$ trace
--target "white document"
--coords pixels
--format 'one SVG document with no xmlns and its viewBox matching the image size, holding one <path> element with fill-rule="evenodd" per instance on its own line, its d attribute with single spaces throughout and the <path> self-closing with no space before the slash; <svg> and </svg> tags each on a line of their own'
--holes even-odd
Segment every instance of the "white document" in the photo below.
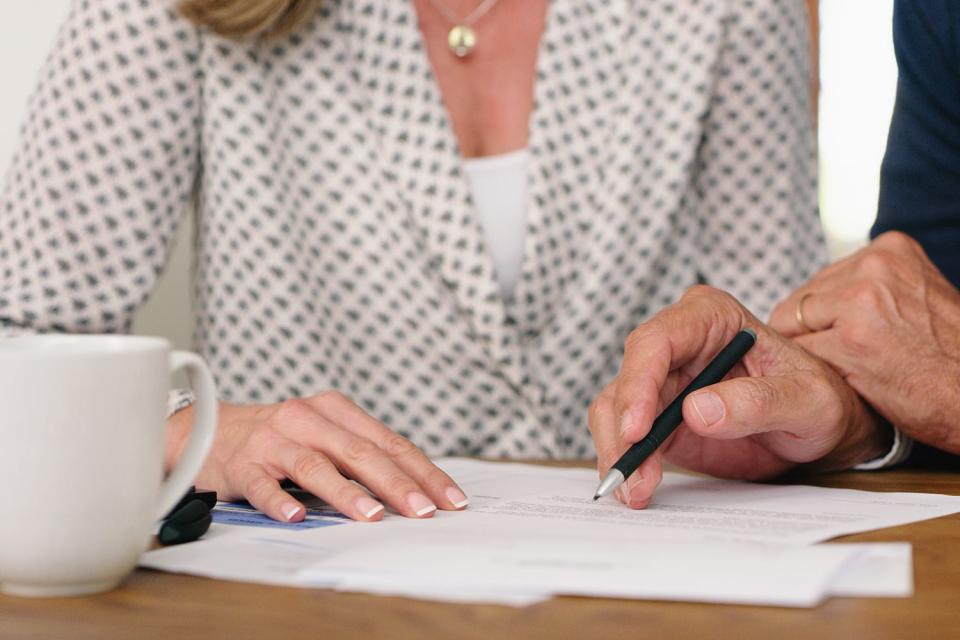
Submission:
<svg viewBox="0 0 960 640">
<path fill-rule="evenodd" d="M 859 548 L 859 553 L 831 580 L 829 591 L 831 596 L 846 597 L 908 597 L 913 595 L 912 546 L 908 543 L 858 543 L 851 545 Z M 845 546 L 841 543 L 832 546 Z"/>
<path fill-rule="evenodd" d="M 828 545 L 771 550 L 727 547 L 696 547 L 668 544 L 645 550 L 636 545 L 620 549 L 603 544 L 573 552 L 565 542 L 554 540 L 509 540 L 505 537 L 478 536 L 456 543 L 446 533 L 462 537 L 463 531 L 457 526 L 449 531 L 426 536 L 401 535 L 389 544 L 361 546 L 319 562 L 303 572 L 303 578 L 341 590 L 366 592 L 384 585 L 453 593 L 463 589 L 495 592 L 499 587 L 527 593 L 795 606 L 814 606 L 829 594 L 830 579 L 851 562 L 858 552 L 854 549 Z"/>
<path fill-rule="evenodd" d="M 960 497 L 933 494 L 872 492 L 796 485 L 770 485 L 730 481 L 666 472 L 650 506 L 643 510 L 629 510 L 610 497 L 595 503 L 591 499 L 599 479 L 595 470 L 546 468 L 529 465 L 487 463 L 449 458 L 438 463 L 459 482 L 461 476 L 470 484 L 471 512 L 514 517 L 522 528 L 529 524 L 538 529 L 550 522 L 563 524 L 603 525 L 602 534 L 609 539 L 628 538 L 755 543 L 765 545 L 806 545 L 844 535 L 924 520 L 960 512 Z"/>
<path fill-rule="evenodd" d="M 300 575 L 303 568 L 335 554 L 336 550 L 284 537 L 260 537 L 243 535 L 242 527 L 215 526 L 211 531 L 214 535 L 198 542 L 160 549 L 146 553 L 141 562 L 142 567 L 223 580 L 302 588 L 338 588 L 337 581 L 323 582 L 304 580 Z M 370 586 L 365 592 L 389 596 L 402 596 L 427 600 L 467 603 L 497 604 L 516 607 L 524 607 L 550 599 L 550 594 L 515 592 L 502 588 L 495 591 L 475 589 L 458 589 L 451 592 L 424 587 L 416 588 L 412 584 L 401 582 L 400 585 L 383 584 Z"/>
<path fill-rule="evenodd" d="M 566 552 L 531 542 L 512 546 L 508 551 L 500 548 L 475 549 L 466 560 L 451 544 L 406 545 L 400 542 L 401 553 L 391 545 L 375 548 L 361 548 L 327 559 L 305 571 L 305 575 L 341 591 L 376 592 L 387 584 L 396 593 L 439 592 L 453 598 L 464 589 L 495 593 L 497 589 L 546 594 L 771 605 L 801 607 L 814 606 L 828 597 L 906 597 L 913 593 L 910 546 L 906 544 L 838 544 L 780 549 L 720 548 L 692 549 L 675 545 L 660 546 L 651 556 L 635 557 L 616 552 L 581 554 L 573 561 Z"/>
<path fill-rule="evenodd" d="M 301 588 L 324 588 L 449 602 L 497 604 L 518 607 L 535 604 L 565 591 L 552 582 L 548 589 L 506 582 L 503 575 L 497 575 L 492 587 L 470 584 L 463 577 L 473 563 L 454 562 L 455 569 L 445 568 L 439 579 L 417 580 L 417 574 L 426 568 L 415 562 L 415 570 L 392 575 L 349 567 L 343 576 L 328 570 L 325 576 L 312 575 L 319 564 L 337 556 L 341 564 L 349 559 L 349 552 L 280 537 L 249 537 L 238 531 L 224 532 L 223 527 L 215 528 L 219 534 L 200 542 L 161 549 L 147 553 L 140 564 L 144 567 L 211 578 Z M 747 575 L 746 569 L 757 564 L 749 559 L 750 551 L 730 555 L 735 565 L 718 566 L 709 554 L 703 563 L 691 568 L 696 576 L 671 593 L 666 586 L 690 578 L 691 566 L 698 559 L 682 551 L 678 559 L 662 555 L 656 565 L 668 578 L 650 589 L 652 578 L 627 590 L 613 588 L 608 576 L 602 576 L 602 584 L 591 595 L 615 597 L 637 597 L 794 606 L 813 606 L 826 596 L 909 596 L 912 592 L 912 576 L 909 544 L 872 544 L 826 545 L 800 549 L 768 566 L 762 565 L 762 580 Z M 807 578 L 784 588 L 782 571 L 800 573 Z M 381 561 L 378 556 L 361 551 L 364 566 Z M 584 596 L 591 585 L 578 581 L 574 592 Z M 821 582 L 832 574 L 839 576 L 830 580 L 826 593 Z M 397 553 L 395 544 L 388 545 L 391 562 Z M 417 557 L 417 549 L 404 547 L 402 552 Z M 540 553 L 523 561 L 529 565 Z M 442 550 L 428 547 L 427 552 L 433 554 Z M 439 552 L 438 559 L 447 560 L 447 556 Z M 729 575 L 717 575 L 726 567 Z M 827 549 L 828 556 L 821 555 L 820 549 Z M 812 556 L 805 555 L 808 549 L 814 549 Z"/>
<path fill-rule="evenodd" d="M 336 552 L 318 546 L 280 538 L 247 537 L 238 531 L 238 535 L 213 536 L 191 543 L 162 548 L 147 552 L 141 559 L 141 567 L 231 581 L 252 582 L 277 586 L 304 586 L 298 575 L 306 564 L 320 561 Z"/>
<path fill-rule="evenodd" d="M 492 602 L 519 606 L 558 594 L 805 606 L 812 606 L 832 595 L 899 596 L 912 594 L 912 569 L 909 545 L 844 544 L 812 545 L 835 536 L 960 512 L 960 497 L 927 494 L 881 493 L 798 486 L 757 485 L 667 473 L 650 509 L 635 512 L 611 500 L 591 501 L 598 478 L 595 471 L 448 459 L 439 462 L 472 498 L 467 512 L 441 512 L 428 520 L 411 520 L 390 514 L 382 523 L 347 523 L 310 529 L 266 528 L 215 524 L 204 541 L 150 552 L 143 557 L 142 566 L 219 578 L 469 602 Z"/>
</svg>

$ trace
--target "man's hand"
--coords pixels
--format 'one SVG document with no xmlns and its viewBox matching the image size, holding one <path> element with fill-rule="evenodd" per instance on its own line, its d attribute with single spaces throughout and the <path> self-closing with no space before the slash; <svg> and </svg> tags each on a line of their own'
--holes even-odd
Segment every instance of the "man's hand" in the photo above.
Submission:
<svg viewBox="0 0 960 640">
<path fill-rule="evenodd" d="M 881 455 L 889 445 L 889 436 L 851 388 L 827 365 L 761 323 L 730 295 L 708 287 L 693 287 L 680 300 L 635 329 L 627 339 L 621 372 L 591 404 L 589 423 L 598 454 L 601 478 L 628 446 L 645 436 L 658 412 L 672 400 L 741 329 L 750 328 L 758 333 L 757 343 L 723 381 L 688 395 L 683 405 L 684 422 L 658 452 L 649 458 L 618 492 L 619 499 L 636 508 L 646 506 L 661 478 L 661 456 L 683 467 L 714 475 L 744 479 L 760 479 L 777 475 L 801 463 L 814 463 L 822 469 L 846 468 Z"/>
<path fill-rule="evenodd" d="M 878 237 L 865 249 L 824 269 L 774 310 L 770 325 L 812 353 L 830 363 L 862 397 L 882 415 L 912 438 L 955 453 L 960 450 L 960 294 L 930 262 L 920 245 L 904 234 L 891 232 Z M 798 309 L 805 326 L 798 321 Z"/>
</svg>

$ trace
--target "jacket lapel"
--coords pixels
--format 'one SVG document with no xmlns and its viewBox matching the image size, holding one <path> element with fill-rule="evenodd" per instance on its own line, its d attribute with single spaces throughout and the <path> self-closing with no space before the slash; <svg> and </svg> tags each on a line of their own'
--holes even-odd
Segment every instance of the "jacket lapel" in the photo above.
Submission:
<svg viewBox="0 0 960 640">
<path fill-rule="evenodd" d="M 508 335 L 514 330 L 507 324 L 504 304 L 496 281 L 493 263 L 461 168 L 459 148 L 423 43 L 411 1 L 377 3 L 374 9 L 371 3 L 349 0 L 343 4 L 345 24 L 352 25 L 351 51 L 357 71 L 356 82 L 362 89 L 369 128 L 379 140 L 375 164 L 383 177 L 384 199 L 395 202 L 398 214 L 407 216 L 412 230 L 430 265 L 426 275 L 448 301 L 488 357 L 512 384 L 516 384 L 516 341 Z"/>
<path fill-rule="evenodd" d="M 422 40 L 413 4 L 409 1 L 372 3 L 346 0 L 341 4 L 345 24 L 353 30 L 350 49 L 369 129 L 378 139 L 378 153 L 370 159 L 382 176 L 383 199 L 404 216 L 430 264 L 427 275 L 507 382 L 538 404 L 544 398 L 529 370 L 538 364 L 525 361 L 528 343 L 539 339 L 587 275 L 582 242 L 593 234 L 595 224 L 618 206 L 604 190 L 605 167 L 626 161 L 631 151 L 615 143 L 620 116 L 631 97 L 623 94 L 632 47 L 623 46 L 636 36 L 631 3 L 624 0 L 552 0 L 540 48 L 529 129 L 530 157 L 525 255 L 514 301 L 507 308 L 500 294 L 491 257 L 461 167 L 457 142 Z"/>
<path fill-rule="evenodd" d="M 625 85 L 623 44 L 631 38 L 626 1 L 608 2 L 561 0 L 553 2 L 541 49 L 530 128 L 531 162 L 529 188 L 527 245 L 523 273 L 516 297 L 520 334 L 532 340 L 551 324 L 562 303 L 585 275 L 581 249 L 607 205 L 603 189 L 604 171 L 616 146 L 611 139 L 623 99 L 622 89 Z M 571 48 L 569 35 L 576 29 L 576 45 Z"/>
</svg>

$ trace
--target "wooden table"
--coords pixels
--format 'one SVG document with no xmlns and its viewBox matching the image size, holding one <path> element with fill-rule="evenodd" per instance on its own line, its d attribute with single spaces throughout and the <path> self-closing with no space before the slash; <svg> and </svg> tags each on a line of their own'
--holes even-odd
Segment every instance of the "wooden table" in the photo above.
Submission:
<svg viewBox="0 0 960 640">
<path fill-rule="evenodd" d="M 354 638 L 495 639 L 622 638 L 787 639 L 800 638 L 859 640 L 922 638 L 960 638 L 960 515 L 920 523 L 846 537 L 850 541 L 911 541 L 914 549 L 916 595 L 907 599 L 833 599 L 814 610 L 577 598 L 560 598 L 524 609 L 495 606 L 453 605 L 394 598 L 341 594 L 320 590 L 301 590 L 224 582 L 138 570 L 118 590 L 89 598 L 34 600 L 0 596 L 0 638 L 33 639 L 86 638 L 104 640 L 115 638 L 291 638 L 349 639 Z M 922 491 L 960 495 L 960 474 L 910 471 L 836 474 L 803 479 L 810 484 L 887 491 Z"/>
</svg>

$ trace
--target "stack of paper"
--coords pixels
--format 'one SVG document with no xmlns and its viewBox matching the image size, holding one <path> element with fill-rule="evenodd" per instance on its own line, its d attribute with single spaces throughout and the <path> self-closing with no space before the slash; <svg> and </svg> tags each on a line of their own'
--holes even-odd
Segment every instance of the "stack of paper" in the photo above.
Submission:
<svg viewBox="0 0 960 640">
<path fill-rule="evenodd" d="M 441 512 L 426 521 L 391 516 L 375 524 L 353 523 L 329 513 L 312 511 L 308 521 L 295 526 L 276 524 L 260 515 L 221 511 L 205 541 L 146 553 L 142 566 L 225 579 L 446 600 L 524 605 L 560 594 L 812 607 L 829 596 L 906 596 L 912 593 L 911 554 L 908 544 L 815 544 L 836 536 L 931 518 L 960 512 L 960 497 L 925 494 L 881 493 L 799 486 L 776 486 L 733 482 L 667 473 L 649 509 L 631 510 L 610 499 L 592 502 L 596 471 L 446 459 L 439 463 L 472 498 L 467 512 Z"/>
</svg>

